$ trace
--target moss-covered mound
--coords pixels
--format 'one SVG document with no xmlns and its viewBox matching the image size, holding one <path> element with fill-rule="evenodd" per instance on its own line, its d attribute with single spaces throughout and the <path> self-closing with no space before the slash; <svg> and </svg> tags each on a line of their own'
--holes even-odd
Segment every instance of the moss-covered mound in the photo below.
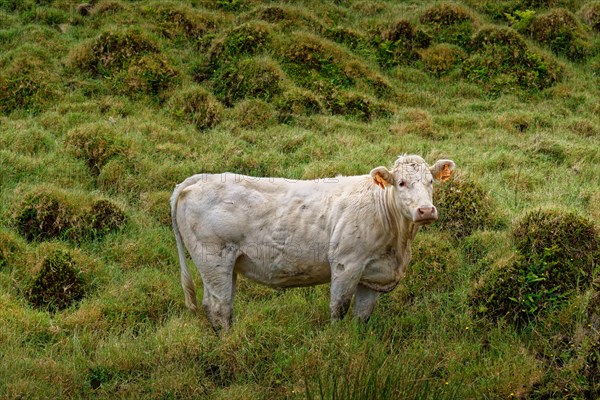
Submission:
<svg viewBox="0 0 600 400">
<path fill-rule="evenodd" d="M 81 272 L 78 268 L 70 252 L 62 249 L 56 249 L 45 257 L 27 292 L 27 297 L 30 303 L 36 307 L 48 309 L 52 311 L 58 311 L 68 307 L 75 302 L 79 301 L 84 297 L 86 285 Z"/>
<path fill-rule="evenodd" d="M 221 122 L 223 115 L 223 106 L 210 91 L 200 86 L 191 86 L 182 91 L 178 92 L 169 100 L 168 107 L 170 113 L 177 118 L 190 122 L 199 130 L 203 130 L 211 128 Z"/>
<path fill-rule="evenodd" d="M 525 214 L 515 225 L 512 233 L 517 253 L 513 258 L 497 266 L 486 274 L 471 293 L 471 302 L 477 314 L 494 319 L 505 318 L 518 326 L 523 326 L 547 315 L 550 311 L 559 309 L 570 301 L 574 295 L 590 287 L 594 268 L 599 256 L 600 238 L 596 229 L 591 222 L 572 213 L 536 210 Z"/>
<path fill-rule="evenodd" d="M 15 207 L 14 220 L 17 229 L 28 241 L 53 239 L 54 238 L 65 239 L 75 242 L 91 239 L 98 239 L 110 232 L 122 228 L 127 220 L 127 216 L 121 208 L 110 200 L 93 198 L 46 186 L 37 186 L 22 195 L 22 201 Z"/>
<path fill-rule="evenodd" d="M 449 232 L 454 238 L 463 238 L 470 235 L 476 230 L 493 226 L 495 223 L 495 205 L 492 198 L 488 194 L 486 190 L 478 183 L 466 178 L 457 176 L 435 187 L 433 197 L 434 203 L 438 209 L 439 213 L 439 219 L 436 223 L 440 228 Z"/>
<path fill-rule="evenodd" d="M 576 16 L 566 9 L 558 8 L 536 16 L 533 20 L 528 29 L 529 35 L 539 42 L 548 46 L 557 54 L 563 55 L 572 60 L 576 61 L 585 59 L 591 54 L 592 46 L 587 33 L 582 27 Z"/>
<path fill-rule="evenodd" d="M 480 29 L 473 37 L 470 44 L 471 56 L 462 63 L 463 75 L 468 79 L 483 86 L 487 90 L 492 92 L 513 91 L 518 89 L 529 90 L 540 90 L 551 86 L 562 79 L 564 68 L 555 60 L 544 54 L 531 49 L 520 34 L 509 28 L 493 26 L 487 26 Z"/>
</svg>

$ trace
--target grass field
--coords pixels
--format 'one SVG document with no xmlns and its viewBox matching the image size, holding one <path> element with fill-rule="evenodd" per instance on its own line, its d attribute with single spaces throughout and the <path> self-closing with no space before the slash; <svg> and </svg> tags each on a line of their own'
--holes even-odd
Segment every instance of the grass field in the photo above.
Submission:
<svg viewBox="0 0 600 400">
<path fill-rule="evenodd" d="M 466 0 L 454 2 L 362 0 L 278 1 L 240 0 L 133 1 L 99 0 L 87 8 L 72 0 L 0 0 L 0 398 L 145 398 L 270 399 L 274 398 L 343 399 L 598 399 L 600 391 L 600 2 L 581 0 Z M 176 183 L 198 172 L 225 172 L 304 179 L 368 173 L 374 166 L 389 165 L 402 153 L 420 154 L 429 162 L 448 157 L 457 163 L 455 178 L 438 186 L 433 196 L 443 218 L 417 235 L 407 276 L 393 292 L 382 296 L 366 326 L 348 318 L 334 325 L 329 322 L 328 285 L 277 292 L 241 278 L 236 296 L 234 328 L 220 337 L 212 331 L 204 315 L 192 315 L 185 307 L 167 200 Z M 199 293 L 202 286 L 198 273 L 193 273 Z"/>
</svg>

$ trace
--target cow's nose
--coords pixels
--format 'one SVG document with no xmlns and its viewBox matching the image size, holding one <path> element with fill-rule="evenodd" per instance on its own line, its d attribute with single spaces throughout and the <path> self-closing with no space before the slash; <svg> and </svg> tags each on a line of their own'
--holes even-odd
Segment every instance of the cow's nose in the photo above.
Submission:
<svg viewBox="0 0 600 400">
<path fill-rule="evenodd" d="M 437 219 L 438 217 L 437 211 L 435 207 L 436 206 L 429 206 L 425 207 L 420 207 L 417 209 L 418 215 L 418 219 L 419 221 L 426 220 L 430 220 L 432 221 Z"/>
</svg>

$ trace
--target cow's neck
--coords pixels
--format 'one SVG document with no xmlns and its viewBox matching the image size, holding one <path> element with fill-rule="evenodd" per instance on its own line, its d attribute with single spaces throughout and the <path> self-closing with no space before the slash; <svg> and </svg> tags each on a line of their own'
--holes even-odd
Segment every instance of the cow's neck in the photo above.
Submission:
<svg viewBox="0 0 600 400">
<path fill-rule="evenodd" d="M 376 190 L 377 201 L 376 202 L 379 216 L 385 231 L 389 234 L 391 234 L 391 238 L 396 247 L 397 254 L 405 260 L 410 258 L 410 248 L 413 240 L 419 230 L 419 226 L 414 224 L 411 220 L 407 219 L 401 212 L 397 206 L 394 196 L 394 190 L 391 188 L 383 190 Z"/>
</svg>

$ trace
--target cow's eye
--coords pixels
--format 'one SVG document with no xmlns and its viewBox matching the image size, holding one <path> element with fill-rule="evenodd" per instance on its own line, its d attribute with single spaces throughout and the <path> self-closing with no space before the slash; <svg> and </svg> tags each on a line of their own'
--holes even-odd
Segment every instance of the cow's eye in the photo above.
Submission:
<svg viewBox="0 0 600 400">
<path fill-rule="evenodd" d="M 406 182 L 403 180 L 399 182 L 399 186 L 402 187 L 406 186 Z"/>
</svg>

